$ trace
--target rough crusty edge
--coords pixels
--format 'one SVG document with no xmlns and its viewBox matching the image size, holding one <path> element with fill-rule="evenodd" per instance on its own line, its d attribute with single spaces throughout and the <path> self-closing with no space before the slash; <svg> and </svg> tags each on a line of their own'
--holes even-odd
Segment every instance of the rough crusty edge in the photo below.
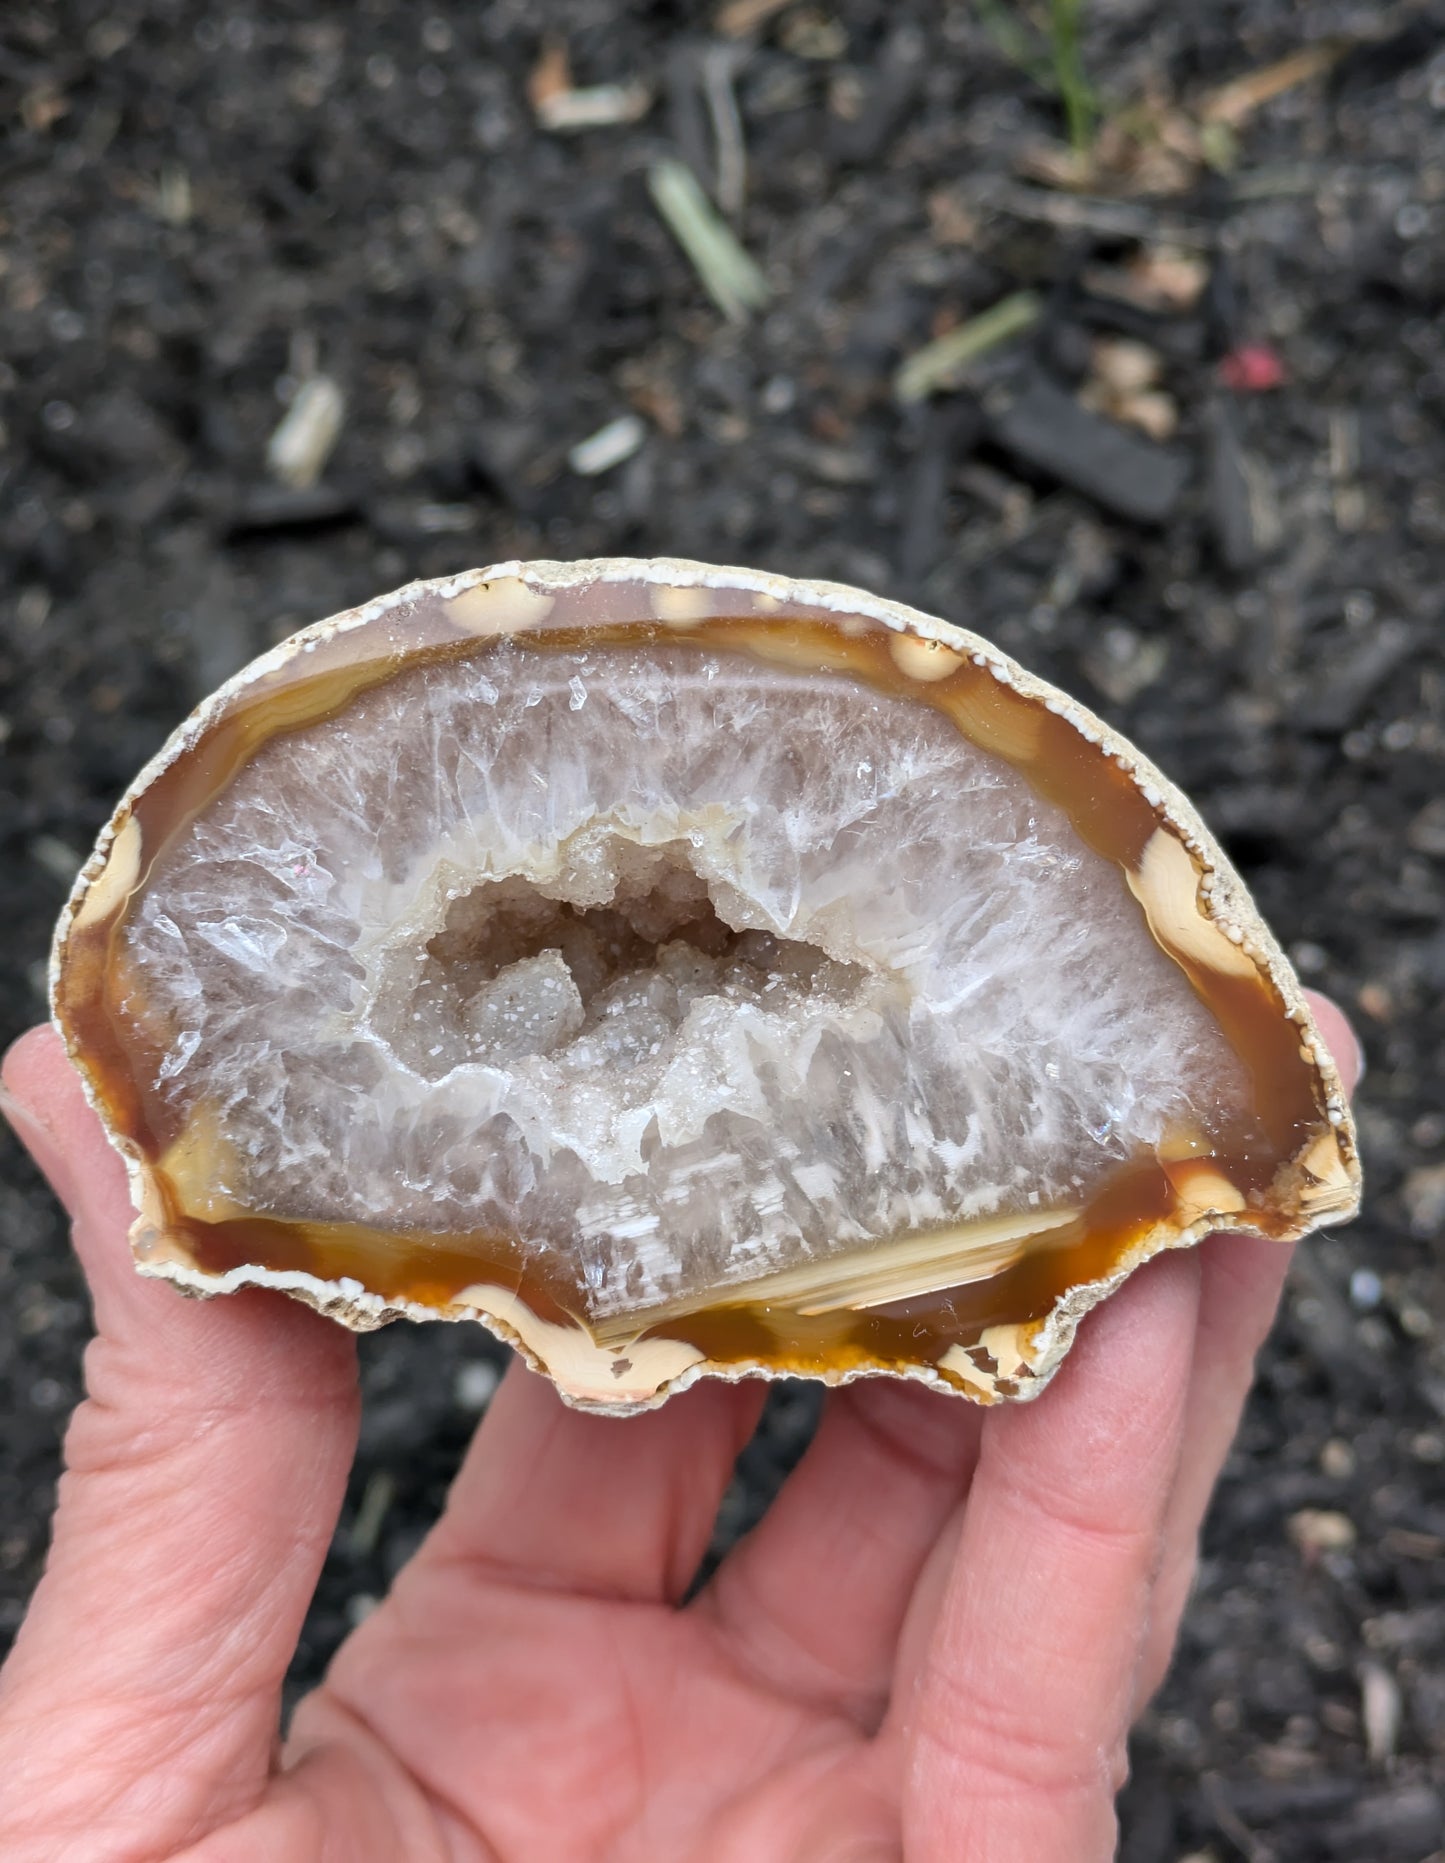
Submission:
<svg viewBox="0 0 1445 1863">
<path fill-rule="evenodd" d="M 877 1377 L 898 1378 L 986 1405 L 1001 1401 L 1030 1402 L 1040 1395 L 1063 1364 L 1084 1316 L 1115 1292 L 1139 1266 L 1167 1250 L 1189 1247 L 1224 1229 L 1249 1234 L 1249 1223 L 1239 1217 L 1213 1214 L 1178 1232 L 1164 1225 L 1144 1238 L 1109 1276 L 1068 1288 L 1036 1330 L 1028 1359 L 1028 1376 L 1010 1380 L 1007 1392 L 998 1391 L 999 1377 L 975 1363 L 960 1383 L 929 1364 L 860 1366 L 819 1373 L 783 1374 L 758 1361 L 697 1361 L 641 1400 L 613 1403 L 569 1391 L 514 1327 L 481 1304 L 435 1308 L 370 1294 L 356 1281 L 324 1282 L 305 1273 L 244 1266 L 214 1277 L 180 1262 L 138 1263 L 138 1271 L 145 1277 L 164 1280 L 188 1297 L 208 1299 L 255 1287 L 282 1292 L 354 1332 L 371 1332 L 399 1319 L 478 1323 L 518 1354 L 531 1370 L 552 1379 L 564 1401 L 577 1409 L 620 1418 L 652 1410 L 704 1379 L 733 1383 L 795 1374 L 834 1388 Z"/>
<path fill-rule="evenodd" d="M 1358 1204 L 1359 1168 L 1354 1128 L 1340 1076 L 1290 963 L 1261 916 L 1246 886 L 1185 794 L 1133 745 L 1093 712 L 963 626 L 843 584 L 795 579 L 768 572 L 659 557 L 501 563 L 449 577 L 413 582 L 355 608 L 334 614 L 290 636 L 228 679 L 187 717 L 127 788 L 79 875 L 57 923 L 48 966 L 52 1017 L 109 1139 L 126 1163 L 133 1205 L 141 1209 L 149 1168 L 123 1136 L 111 1130 L 82 1054 L 74 1047 L 56 1009 L 59 977 L 71 925 L 90 886 L 104 869 L 114 837 L 139 796 L 208 729 L 213 719 L 254 682 L 329 638 L 361 627 L 423 595 L 451 598 L 482 583 L 513 578 L 541 594 L 603 582 L 635 582 L 663 587 L 741 589 L 779 601 L 864 617 L 960 653 L 1021 696 L 1042 704 L 1117 763 L 1201 867 L 1200 910 L 1269 977 L 1307 1049 L 1356 1199 L 1300 1230 L 1349 1220 Z M 140 1271 L 204 1298 L 253 1285 L 281 1290 L 356 1331 L 371 1330 L 397 1318 L 479 1320 L 537 1370 L 545 1370 L 511 1327 L 478 1306 L 432 1309 L 370 1295 L 357 1282 L 326 1283 L 304 1274 L 246 1266 L 215 1277 L 177 1262 L 138 1262 Z M 1068 1351 L 1083 1316 L 1119 1287 L 1138 1266 L 1166 1248 L 1189 1246 L 1221 1227 L 1247 1233 L 1251 1226 L 1242 1214 L 1212 1213 L 1181 1232 L 1164 1226 L 1147 1236 L 1109 1276 L 1065 1290 L 1035 1333 L 1027 1361 L 1031 1374 L 1007 1394 L 1024 1402 L 1041 1392 Z M 734 1381 L 774 1375 L 765 1365 L 701 1362 L 689 1367 L 645 1402 L 614 1405 L 588 1401 L 585 1407 L 618 1416 L 652 1408 L 706 1376 Z M 961 1387 L 929 1366 L 856 1368 L 822 1375 L 821 1382 L 840 1385 L 868 1376 L 901 1376 L 956 1394 Z M 996 1401 L 988 1373 L 979 1371 L 977 1400 Z"/>
</svg>

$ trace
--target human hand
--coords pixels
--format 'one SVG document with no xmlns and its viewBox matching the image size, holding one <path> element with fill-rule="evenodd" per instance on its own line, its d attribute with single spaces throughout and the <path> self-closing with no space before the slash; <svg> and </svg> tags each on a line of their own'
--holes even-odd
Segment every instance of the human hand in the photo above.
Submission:
<svg viewBox="0 0 1445 1863">
<path fill-rule="evenodd" d="M 277 1747 L 281 1684 L 340 1509 L 358 1425 L 354 1340 L 326 1320 L 263 1292 L 192 1304 L 132 1271 L 126 1181 L 52 1032 L 36 1029 L 13 1048 L 3 1070 L 12 1120 L 71 1213 L 98 1329 L 86 1357 L 87 1398 L 71 1421 L 49 1565 L 0 1682 L 0 1853 L 11 1863 L 373 1863 L 576 1863 L 705 1859 L 712 1863 L 964 1863 L 1018 1856 L 1083 1863 L 1112 1856 L 1128 1725 L 1164 1676 L 1193 1571 L 1197 1535 L 1289 1263 L 1284 1246 L 1233 1236 L 1154 1261 L 1090 1318 L 1052 1388 L 1034 1404 L 986 1411 L 899 1383 L 867 1382 L 830 1394 L 816 1439 L 764 1522 L 685 1605 L 733 1461 L 758 1419 L 760 1388 L 706 1383 L 647 1416 L 620 1422 L 567 1411 L 546 1382 L 514 1365 L 479 1429 L 439 1522 L 381 1607 L 349 1638 Z M 1356 1046 L 1338 1010 L 1316 1003 L 1322 1027 L 1352 1086 Z"/>
</svg>

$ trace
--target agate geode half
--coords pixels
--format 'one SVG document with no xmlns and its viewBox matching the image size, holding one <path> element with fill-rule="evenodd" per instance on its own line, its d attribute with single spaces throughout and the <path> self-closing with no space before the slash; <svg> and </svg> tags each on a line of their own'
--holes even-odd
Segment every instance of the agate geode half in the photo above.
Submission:
<svg viewBox="0 0 1445 1863">
<path fill-rule="evenodd" d="M 1341 1087 L 1288 965 L 1194 810 L 1130 745 L 976 637 L 853 589 L 663 560 L 503 566 L 405 589 L 298 634 L 228 683 L 185 723 L 124 798 L 79 881 L 56 936 L 54 1014 L 132 1180 L 139 1268 L 203 1295 L 256 1284 L 283 1289 L 358 1329 L 399 1317 L 480 1318 L 584 1405 L 637 1409 L 707 1374 L 906 1375 L 980 1399 L 1032 1395 L 1066 1351 L 1079 1316 L 1145 1258 L 1223 1226 L 1284 1239 L 1353 1213 L 1359 1178 Z"/>
</svg>

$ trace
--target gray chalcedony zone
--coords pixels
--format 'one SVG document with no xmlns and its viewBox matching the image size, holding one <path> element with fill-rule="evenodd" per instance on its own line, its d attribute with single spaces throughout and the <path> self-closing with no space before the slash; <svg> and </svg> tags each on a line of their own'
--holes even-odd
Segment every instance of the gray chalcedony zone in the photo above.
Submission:
<svg viewBox="0 0 1445 1863">
<path fill-rule="evenodd" d="M 916 1229 L 998 1214 L 1079 1205 L 1121 1161 L 1143 1154 L 1174 1123 L 1236 1131 L 1249 1103 L 1245 1072 L 1177 966 L 1157 948 L 1117 866 L 1095 854 L 1010 765 L 971 746 L 943 715 L 834 676 L 675 647 L 554 652 L 505 643 L 486 656 L 404 672 L 325 723 L 273 739 L 165 853 L 125 933 L 130 953 L 176 1030 L 158 1087 L 181 1111 L 214 1107 L 232 1152 L 219 1193 L 274 1215 L 434 1233 L 498 1229 L 561 1261 L 593 1317 L 695 1293 Z"/>
</svg>

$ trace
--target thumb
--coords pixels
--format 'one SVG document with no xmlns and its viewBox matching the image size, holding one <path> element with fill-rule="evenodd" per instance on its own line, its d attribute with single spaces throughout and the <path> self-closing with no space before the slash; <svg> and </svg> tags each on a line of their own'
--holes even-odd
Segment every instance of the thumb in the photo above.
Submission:
<svg viewBox="0 0 1445 1863">
<path fill-rule="evenodd" d="M 48 1567 L 0 1680 L 0 1770 L 12 1787 L 0 1809 L 0 1854 L 12 1860 L 82 1856 L 87 1863 L 163 1855 L 246 1810 L 261 1796 L 277 1735 L 281 1685 L 340 1508 L 358 1422 L 354 1343 L 338 1328 L 286 1300 L 255 1292 L 200 1304 L 136 1275 L 125 1236 L 132 1216 L 123 1167 L 108 1143 L 53 1030 L 37 1028 L 14 1045 L 3 1064 L 4 1110 L 67 1206 L 94 1305 L 97 1335 L 86 1352 L 86 1398 L 72 1417 Z"/>
</svg>

